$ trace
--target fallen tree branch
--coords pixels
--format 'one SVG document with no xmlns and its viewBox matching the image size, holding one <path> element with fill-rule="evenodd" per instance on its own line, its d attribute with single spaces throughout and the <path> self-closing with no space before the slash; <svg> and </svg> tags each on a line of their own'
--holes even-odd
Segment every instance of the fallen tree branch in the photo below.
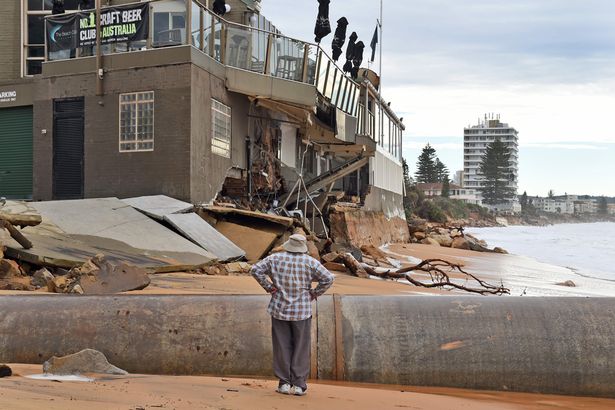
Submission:
<svg viewBox="0 0 615 410">
<path fill-rule="evenodd" d="M 480 279 L 474 275 L 463 270 L 461 265 L 452 263 L 441 259 L 428 259 L 422 261 L 418 264 L 394 271 L 388 271 L 380 272 L 365 264 L 361 265 L 362 269 L 370 275 L 376 276 L 385 279 L 404 279 L 416 286 L 427 288 L 452 288 L 483 295 L 492 294 L 496 295 L 509 294 L 510 290 L 502 285 L 496 286 L 488 283 Z M 458 272 L 464 274 L 467 280 L 471 280 L 477 283 L 478 287 L 468 287 L 452 281 L 448 272 Z M 432 283 L 427 283 L 419 281 L 411 277 L 410 272 L 423 272 L 430 275 Z"/>
</svg>

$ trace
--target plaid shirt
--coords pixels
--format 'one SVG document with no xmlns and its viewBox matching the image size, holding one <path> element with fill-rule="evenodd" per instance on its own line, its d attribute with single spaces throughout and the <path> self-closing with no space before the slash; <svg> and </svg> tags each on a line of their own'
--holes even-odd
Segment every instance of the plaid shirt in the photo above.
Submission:
<svg viewBox="0 0 615 410">
<path fill-rule="evenodd" d="M 334 277 L 320 262 L 306 254 L 285 252 L 281 252 L 272 255 L 254 265 L 251 270 L 252 275 L 269 294 L 274 288 L 278 291 L 273 293 L 268 308 L 268 312 L 274 319 L 289 321 L 299 321 L 307 319 L 312 316 L 311 307 L 311 296 L 315 298 L 325 293 L 328 288 L 333 284 Z M 318 282 L 317 288 L 313 289 L 310 284 L 314 281 Z"/>
</svg>

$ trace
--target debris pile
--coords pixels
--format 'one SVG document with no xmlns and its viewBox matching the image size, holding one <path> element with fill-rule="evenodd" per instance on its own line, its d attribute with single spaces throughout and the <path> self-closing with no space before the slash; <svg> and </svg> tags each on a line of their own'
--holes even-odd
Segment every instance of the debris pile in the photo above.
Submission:
<svg viewBox="0 0 615 410">
<path fill-rule="evenodd" d="M 43 363 L 43 370 L 45 374 L 62 375 L 78 375 L 90 373 L 100 374 L 127 375 L 127 372 L 109 363 L 104 354 L 94 349 L 85 349 L 76 353 L 61 357 L 54 356 Z"/>
</svg>

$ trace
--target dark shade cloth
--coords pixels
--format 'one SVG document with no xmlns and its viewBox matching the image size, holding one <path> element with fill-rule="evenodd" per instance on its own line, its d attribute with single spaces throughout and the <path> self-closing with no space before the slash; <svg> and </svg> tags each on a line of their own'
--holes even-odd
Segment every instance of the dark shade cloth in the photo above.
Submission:
<svg viewBox="0 0 615 410">
<path fill-rule="evenodd" d="M 349 38 L 349 41 L 347 46 L 346 55 L 346 60 L 347 60 L 343 67 L 344 72 L 348 73 L 352 71 L 352 61 L 354 53 L 354 49 L 356 41 L 358 38 L 356 32 L 352 32 L 352 33 Z"/>
<path fill-rule="evenodd" d="M 308 389 L 306 381 L 310 372 L 311 340 L 311 318 L 300 321 L 285 321 L 276 319 L 272 317 L 272 333 L 273 367 L 275 376 L 279 379 L 280 385 L 286 383 L 291 385 L 300 387 L 304 390 Z"/>
<path fill-rule="evenodd" d="M 64 4 L 64 0 L 53 0 L 52 7 L 52 13 L 53 15 L 66 13 L 65 12 Z"/>
<path fill-rule="evenodd" d="M 352 63 L 353 65 L 351 73 L 352 78 L 355 79 L 358 77 L 358 71 L 363 61 L 363 54 L 365 46 L 364 46 L 364 42 L 360 41 L 354 45 L 354 49 Z"/>
<path fill-rule="evenodd" d="M 332 43 L 333 60 L 337 61 L 343 52 L 342 49 L 346 39 L 346 34 L 348 23 L 349 25 L 348 21 L 344 16 L 337 21 L 337 26 Z"/>
<path fill-rule="evenodd" d="M 225 0 L 215 0 L 213 4 L 213 12 L 219 15 L 222 16 L 227 13 L 226 12 L 226 4 Z"/>
<path fill-rule="evenodd" d="M 378 42 L 378 26 L 376 26 L 370 45 L 371 49 L 372 49 L 371 58 L 370 62 L 374 62 L 375 58 L 376 49 Z"/>
<path fill-rule="evenodd" d="M 329 16 L 329 6 L 330 0 L 318 0 L 319 6 L 318 14 L 314 31 L 316 43 L 320 43 L 322 39 L 332 32 L 331 31 Z"/>
</svg>

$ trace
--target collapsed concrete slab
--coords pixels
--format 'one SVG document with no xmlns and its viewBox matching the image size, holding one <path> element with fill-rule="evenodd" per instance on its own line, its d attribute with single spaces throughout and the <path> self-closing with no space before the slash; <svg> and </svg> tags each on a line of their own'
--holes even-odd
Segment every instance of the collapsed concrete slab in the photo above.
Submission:
<svg viewBox="0 0 615 410">
<path fill-rule="evenodd" d="M 143 289 L 149 285 L 150 279 L 147 273 L 144 269 L 122 262 L 118 264 L 112 263 L 103 255 L 97 255 L 78 268 L 71 270 L 69 276 L 76 278 L 72 284 L 72 288 L 80 287 L 80 293 L 89 295 L 110 294 Z"/>
<path fill-rule="evenodd" d="M 146 196 L 122 199 L 121 201 L 151 217 L 158 220 L 163 220 L 165 216 L 173 214 L 183 213 L 191 211 L 193 209 L 193 205 L 164 195 L 156 195 L 152 196 Z"/>
<path fill-rule="evenodd" d="M 38 266 L 68 269 L 79 266 L 89 259 L 98 254 L 104 254 L 112 261 L 119 263 L 123 261 L 147 269 L 152 272 L 168 272 L 188 270 L 192 270 L 212 262 L 213 258 L 190 252 L 175 252 L 146 250 L 134 248 L 122 242 L 110 239 L 93 236 L 83 236 L 33 230 L 27 233 L 34 246 L 30 249 L 24 249 L 7 234 L 0 230 L 0 241 L 4 243 L 6 247 L 4 253 L 11 258 Z"/>
<path fill-rule="evenodd" d="M 230 222 L 217 222 L 216 228 L 223 236 L 230 239 L 236 246 L 245 251 L 245 256 L 248 261 L 253 263 L 261 259 L 272 249 L 275 242 L 282 233 L 269 232 Z"/>
<path fill-rule="evenodd" d="M 246 255 L 245 251 L 236 245 L 226 237 L 195 213 L 187 214 L 170 214 L 163 216 L 165 220 L 184 236 L 216 256 L 220 262 L 231 261 L 240 259 Z"/>
<path fill-rule="evenodd" d="M 134 248 L 164 252 L 174 252 L 191 253 L 204 256 L 213 260 L 216 256 L 152 220 L 125 203 L 116 198 L 100 198 L 66 201 L 52 201 L 31 203 L 34 208 L 65 232 L 72 235 L 106 238 L 124 243 Z"/>
</svg>

